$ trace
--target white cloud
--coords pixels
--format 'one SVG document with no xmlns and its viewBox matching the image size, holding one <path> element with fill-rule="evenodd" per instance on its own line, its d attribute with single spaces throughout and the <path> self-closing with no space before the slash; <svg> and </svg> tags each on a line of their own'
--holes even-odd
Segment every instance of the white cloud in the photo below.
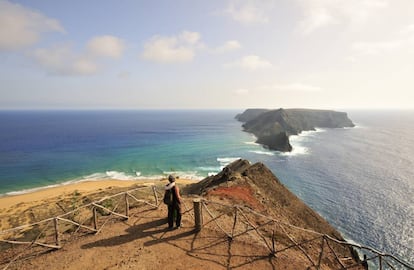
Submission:
<svg viewBox="0 0 414 270">
<path fill-rule="evenodd" d="M 141 55 L 141 57 L 147 60 L 151 61 L 164 63 L 187 62 L 191 62 L 195 55 L 196 50 L 204 46 L 200 41 L 202 36 L 197 32 L 182 31 L 179 35 L 175 36 L 154 36 L 144 44 L 144 50 Z"/>
<path fill-rule="evenodd" d="M 414 33 L 414 24 L 410 24 L 412 25 L 408 25 L 404 27 L 400 30 L 400 33 L 404 35 L 413 35 Z"/>
<path fill-rule="evenodd" d="M 261 69 L 265 69 L 272 68 L 273 66 L 270 62 L 256 55 L 248 55 L 237 61 L 223 65 L 226 67 L 236 67 L 248 70 L 253 71 Z"/>
<path fill-rule="evenodd" d="M 125 47 L 124 44 L 123 40 L 120 39 L 116 37 L 107 35 L 103 35 L 105 36 L 98 36 L 91 39 L 90 40 L 87 44 L 87 48 L 90 54 L 100 57 L 99 56 L 114 58 L 119 58 L 123 53 Z"/>
<path fill-rule="evenodd" d="M 179 36 L 179 40 L 186 42 L 193 45 L 198 43 L 200 41 L 201 37 L 201 35 L 197 32 L 183 31 Z"/>
<path fill-rule="evenodd" d="M 291 92 L 318 92 L 324 90 L 320 87 L 314 86 L 301 83 L 277 84 L 279 83 L 275 84 L 267 85 L 261 87 L 261 89 L 266 90 L 284 91 Z"/>
<path fill-rule="evenodd" d="M 74 74 L 74 75 L 78 74 L 83 75 L 88 75 L 96 73 L 98 70 L 98 64 L 92 59 L 87 58 L 89 57 L 77 57 L 73 62 L 70 67 L 69 74 Z"/>
<path fill-rule="evenodd" d="M 354 52 L 355 55 L 346 58 L 356 59 L 358 55 L 359 56 L 377 55 L 386 54 L 397 53 L 401 54 L 402 52 L 406 53 L 410 53 L 414 52 L 412 48 L 414 44 L 414 24 L 413 24 L 402 27 L 400 31 L 396 32 L 397 36 L 393 39 L 378 41 L 360 41 L 351 43 L 351 48 Z"/>
<path fill-rule="evenodd" d="M 233 91 L 236 95 L 239 95 L 244 96 L 242 95 L 247 95 L 249 94 L 249 90 L 244 88 L 240 88 L 238 89 L 237 89 Z"/>
<path fill-rule="evenodd" d="M 249 0 L 231 0 L 227 8 L 225 9 L 224 14 L 228 16 L 234 20 L 240 23 L 248 25 L 255 24 L 263 24 L 269 22 L 269 12 L 273 6 L 273 1 L 269 0 L 255 0 L 257 1 Z"/>
<path fill-rule="evenodd" d="M 117 37 L 105 35 L 107 36 L 99 36 L 91 38 L 87 43 L 85 48 L 83 51 L 79 52 L 74 51 L 68 44 L 60 45 L 49 48 L 37 48 L 32 54 L 34 60 L 51 74 L 64 75 L 90 75 L 99 71 L 100 67 L 100 61 L 109 58 L 117 58 L 121 57 L 124 49 L 123 41 Z"/>
<path fill-rule="evenodd" d="M 45 48 L 37 49 L 33 52 L 33 56 L 36 62 L 52 74 L 65 75 L 85 75 L 92 74 L 96 72 L 98 68 L 96 63 L 90 59 L 85 56 L 77 55 L 73 52 L 69 45 L 61 45 L 46 49 Z"/>
<path fill-rule="evenodd" d="M 394 41 L 372 42 L 356 42 L 352 44 L 352 49 L 358 53 L 364 55 L 374 55 L 386 52 L 390 52 L 395 51 L 401 48 L 405 42 L 406 41 L 400 40 L 394 40 Z"/>
<path fill-rule="evenodd" d="M 304 34 L 309 34 L 320 28 L 334 24 L 346 24 L 351 25 L 360 24 L 368 20 L 368 19 L 373 13 L 379 9 L 387 7 L 388 3 L 388 0 L 298 0 L 303 10 L 304 17 L 299 26 L 300 31 Z"/>
<path fill-rule="evenodd" d="M 0 50 L 17 50 L 35 44 L 40 38 L 41 33 L 46 32 L 64 32 L 63 28 L 57 20 L 49 18 L 38 12 L 29 9 L 23 6 L 7 1 L 0 1 Z"/>
<path fill-rule="evenodd" d="M 240 49 L 242 47 L 240 43 L 236 40 L 230 40 L 228 41 L 227 41 L 222 45 L 218 47 L 213 50 L 216 53 L 223 53 Z"/>
</svg>

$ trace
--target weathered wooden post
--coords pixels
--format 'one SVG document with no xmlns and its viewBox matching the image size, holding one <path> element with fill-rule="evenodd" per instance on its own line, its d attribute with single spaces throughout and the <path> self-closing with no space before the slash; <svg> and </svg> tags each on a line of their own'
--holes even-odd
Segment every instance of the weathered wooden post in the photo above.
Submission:
<svg viewBox="0 0 414 270">
<path fill-rule="evenodd" d="M 98 221 L 97 218 L 97 209 L 95 206 L 92 208 L 93 214 L 93 225 L 96 232 L 97 230 Z"/>
<path fill-rule="evenodd" d="M 125 214 L 127 218 L 126 219 L 130 218 L 129 217 L 129 207 L 128 194 L 129 193 L 125 192 Z"/>
<path fill-rule="evenodd" d="M 318 261 L 317 269 L 319 270 L 320 268 L 323 255 L 324 249 L 325 240 L 325 236 L 322 237 L 321 250 L 320 255 Z"/>
<path fill-rule="evenodd" d="M 57 247 L 60 247 L 59 230 L 58 223 L 58 219 L 56 218 L 54 218 L 54 222 L 55 236 L 55 242 Z"/>
<path fill-rule="evenodd" d="M 271 254 L 274 258 L 276 254 L 275 243 L 275 232 L 276 231 L 272 230 L 272 254 Z"/>
<path fill-rule="evenodd" d="M 234 235 L 235 228 L 237 223 L 237 211 L 238 213 L 237 208 L 236 206 L 234 209 L 234 218 L 232 230 L 231 235 L 231 239 L 233 239 Z"/>
<path fill-rule="evenodd" d="M 202 213 L 202 204 L 200 199 L 194 199 L 193 202 L 194 214 L 195 224 L 195 228 L 196 232 L 202 231 L 201 230 L 203 224 Z"/>
<path fill-rule="evenodd" d="M 379 269 L 382 270 L 383 269 L 382 266 L 382 257 L 380 253 L 378 257 L 379 259 Z"/>
<path fill-rule="evenodd" d="M 156 204 L 158 208 L 158 195 L 156 191 L 156 187 L 154 186 L 152 186 L 152 188 L 155 200 L 155 206 Z"/>
</svg>

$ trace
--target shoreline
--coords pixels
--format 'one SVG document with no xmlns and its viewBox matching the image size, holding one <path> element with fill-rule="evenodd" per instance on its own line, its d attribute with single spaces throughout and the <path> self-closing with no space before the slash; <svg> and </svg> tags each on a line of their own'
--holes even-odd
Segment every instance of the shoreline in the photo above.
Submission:
<svg viewBox="0 0 414 270">
<path fill-rule="evenodd" d="M 206 175 L 201 175 L 193 174 L 193 171 L 185 172 L 166 171 L 162 174 L 158 175 L 154 175 L 142 176 L 138 173 L 137 176 L 130 175 L 123 172 L 117 171 L 107 171 L 104 173 L 95 173 L 85 176 L 73 179 L 58 181 L 52 184 L 40 186 L 27 187 L 19 189 L 8 191 L 2 191 L 0 194 L 0 198 L 11 196 L 27 194 L 47 189 L 70 185 L 87 182 L 119 181 L 121 182 L 138 183 L 144 183 L 148 181 L 153 181 L 159 179 L 166 179 L 167 176 L 171 174 L 176 176 L 178 180 L 179 179 L 184 179 L 194 181 L 196 182 L 202 180 L 206 177 L 210 176 L 210 174 L 217 174 L 219 171 L 210 172 Z M 227 163 L 223 165 L 224 167 Z"/>
<path fill-rule="evenodd" d="M 69 195 L 75 192 L 79 192 L 85 195 L 100 192 L 110 188 L 120 188 L 131 187 L 137 184 L 142 185 L 153 185 L 158 182 L 162 183 L 167 182 L 167 178 L 160 178 L 158 179 L 125 180 L 108 179 L 96 180 L 86 180 L 84 181 L 55 186 L 38 188 L 21 194 L 5 194 L 0 197 L 0 210 L 4 210 L 17 207 L 22 204 L 35 204 L 35 202 L 43 202 L 47 200 L 64 196 Z M 178 178 L 177 182 L 181 184 L 187 184 L 196 182 L 198 180 Z"/>
</svg>

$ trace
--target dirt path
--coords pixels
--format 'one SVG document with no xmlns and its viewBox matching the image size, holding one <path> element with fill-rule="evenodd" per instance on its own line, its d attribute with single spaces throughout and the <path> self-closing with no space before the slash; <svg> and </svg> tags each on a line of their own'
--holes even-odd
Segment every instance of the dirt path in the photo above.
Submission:
<svg viewBox="0 0 414 270">
<path fill-rule="evenodd" d="M 269 256 L 269 251 L 258 235 L 251 231 L 230 241 L 228 237 L 217 226 L 217 220 L 205 220 L 202 231 L 197 234 L 194 230 L 194 219 L 191 211 L 183 213 L 183 226 L 179 229 L 167 231 L 166 206 L 162 204 L 157 210 L 148 206 L 131 209 L 130 218 L 126 221 L 115 219 L 105 225 L 100 233 L 96 235 L 92 234 L 84 235 L 65 243 L 62 249 L 50 252 L 27 259 L 14 262 L 8 269 L 122 269 L 143 269 L 150 270 L 173 269 L 305 269 L 312 265 L 299 249 L 288 249 L 280 253 L 275 257 Z M 233 225 L 232 218 L 224 213 L 218 221 L 229 231 Z M 185 206 L 190 206 L 192 202 L 190 198 L 185 198 Z M 331 269 L 325 265 L 322 265 L 321 269 Z M 278 242 L 278 247 L 284 249 Z M 245 229 L 237 227 L 240 231 Z M 211 210 L 214 205 L 210 205 Z"/>
<path fill-rule="evenodd" d="M 232 268 L 243 269 L 274 269 L 273 263 L 267 256 L 263 257 L 266 251 L 262 246 L 252 245 L 234 240 L 230 243 L 222 233 L 206 228 L 200 233 L 195 233 L 193 229 L 193 220 L 188 212 L 183 215 L 183 227 L 172 231 L 167 230 L 166 215 L 166 208 L 163 204 L 159 209 L 141 208 L 135 210 L 128 221 L 117 221 L 109 224 L 97 235 L 87 235 L 68 243 L 61 249 L 27 260 L 17 262 L 11 265 L 9 269 L 150 269 L 158 270 L 163 269 L 228 269 Z"/>
</svg>

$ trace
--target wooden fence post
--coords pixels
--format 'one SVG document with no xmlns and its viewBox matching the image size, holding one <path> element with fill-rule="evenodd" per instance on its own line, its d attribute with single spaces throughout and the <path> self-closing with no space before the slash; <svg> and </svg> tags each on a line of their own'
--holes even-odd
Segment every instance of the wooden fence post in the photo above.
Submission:
<svg viewBox="0 0 414 270">
<path fill-rule="evenodd" d="M 272 254 L 271 254 L 274 258 L 276 254 L 275 241 L 275 232 L 273 228 L 272 233 Z"/>
<path fill-rule="evenodd" d="M 201 231 L 202 225 L 203 225 L 202 212 L 202 207 L 201 200 L 199 199 L 194 199 L 193 202 L 194 213 L 195 225 L 195 229 L 197 232 Z"/>
<path fill-rule="evenodd" d="M 231 235 L 231 239 L 233 239 L 234 235 L 235 228 L 237 223 L 237 211 L 238 213 L 237 208 L 236 206 L 234 209 L 235 210 L 234 213 L 234 219 Z"/>
<path fill-rule="evenodd" d="M 92 208 L 93 214 L 93 225 L 96 232 L 97 230 L 98 223 L 97 216 L 97 209 L 95 206 Z"/>
<path fill-rule="evenodd" d="M 323 255 L 324 249 L 325 240 L 325 236 L 322 237 L 321 250 L 320 255 L 318 261 L 317 269 L 319 270 L 320 268 Z"/>
<path fill-rule="evenodd" d="M 54 218 L 54 222 L 55 236 L 55 240 L 56 246 L 60 247 L 59 231 L 58 223 L 58 219 L 56 218 Z"/>
<path fill-rule="evenodd" d="M 130 218 L 129 217 L 129 207 L 128 194 L 129 193 L 125 192 L 125 214 L 127 218 L 126 219 Z"/>
<path fill-rule="evenodd" d="M 154 186 L 152 186 L 152 188 L 155 200 L 155 206 L 156 204 L 158 208 L 158 195 L 156 191 L 156 187 Z"/>
<path fill-rule="evenodd" d="M 379 269 L 382 270 L 382 256 L 380 255 L 378 256 L 379 260 Z"/>
</svg>

